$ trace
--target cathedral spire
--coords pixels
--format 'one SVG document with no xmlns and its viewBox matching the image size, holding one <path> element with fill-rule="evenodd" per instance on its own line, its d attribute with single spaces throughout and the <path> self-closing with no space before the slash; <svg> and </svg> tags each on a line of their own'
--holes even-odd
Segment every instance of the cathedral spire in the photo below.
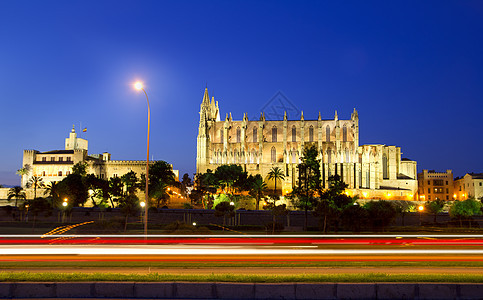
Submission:
<svg viewBox="0 0 483 300">
<path fill-rule="evenodd" d="M 304 120 L 303 109 L 301 112 L 301 120 L 303 121 Z"/>
<path fill-rule="evenodd" d="M 321 121 L 321 114 L 319 110 L 318 117 L 318 121 Z"/>
<path fill-rule="evenodd" d="M 282 120 L 286 121 L 287 119 L 287 114 L 285 110 L 284 113 L 284 119 Z"/>
<path fill-rule="evenodd" d="M 208 89 L 206 86 L 203 98 L 202 105 L 208 106 L 210 103 L 209 95 L 208 93 Z"/>
<path fill-rule="evenodd" d="M 336 109 L 334 119 L 335 120 L 337 121 L 338 120 L 338 116 L 337 111 Z"/>
</svg>

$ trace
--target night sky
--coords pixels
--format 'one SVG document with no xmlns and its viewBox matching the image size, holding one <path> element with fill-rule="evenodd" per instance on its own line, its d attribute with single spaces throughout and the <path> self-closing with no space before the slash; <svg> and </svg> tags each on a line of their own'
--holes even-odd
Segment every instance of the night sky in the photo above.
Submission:
<svg viewBox="0 0 483 300">
<path fill-rule="evenodd" d="M 304 119 L 316 119 L 319 111 L 324 119 L 333 118 L 336 109 L 340 119 L 348 119 L 354 107 L 358 110 L 360 119 L 360 144 L 384 144 L 401 146 L 403 156 L 417 161 L 419 169 L 453 170 L 456 177 L 471 172 L 483 172 L 483 1 L 168 1 L 0 1 L 0 184 L 15 185 L 21 181 L 14 171 L 22 167 L 22 151 L 27 148 L 42 151 L 62 149 L 73 124 L 88 128 L 81 136 L 89 140 L 89 154 L 110 152 L 114 160 L 144 160 L 146 148 L 146 98 L 131 86 L 136 79 L 144 81 L 151 104 L 151 153 L 154 159 L 167 161 L 182 173 L 195 173 L 196 143 L 200 106 L 205 85 L 219 102 L 222 118 L 229 111 L 238 121 L 246 111 L 250 118 L 258 117 L 261 109 L 279 91 L 297 108 L 304 111 Z"/>
</svg>

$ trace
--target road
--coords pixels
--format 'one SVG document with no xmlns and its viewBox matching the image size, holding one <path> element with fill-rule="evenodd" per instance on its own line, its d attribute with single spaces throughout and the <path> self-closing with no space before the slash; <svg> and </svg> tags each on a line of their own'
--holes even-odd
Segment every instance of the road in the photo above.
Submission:
<svg viewBox="0 0 483 300">
<path fill-rule="evenodd" d="M 141 236 L 0 236 L 0 262 L 105 262 L 112 266 L 119 262 L 143 262 L 145 266 L 137 268 L 69 268 L 49 269 L 49 271 L 68 272 L 127 272 L 142 273 L 151 272 L 175 274 L 206 274 L 217 273 L 260 274 L 298 274 L 359 273 L 363 272 L 372 273 L 380 272 L 398 274 L 406 272 L 428 273 L 483 274 L 483 268 L 478 267 L 468 268 L 430 266 L 426 267 L 385 267 L 383 263 L 381 267 L 356 267 L 302 268 L 300 264 L 316 262 L 422 262 L 462 262 L 469 266 L 474 262 L 483 262 L 483 236 L 475 235 L 442 235 L 436 236 L 424 235 L 414 236 L 388 235 L 290 236 L 150 236 L 146 238 Z M 146 262 L 162 262 L 171 263 L 173 267 L 165 268 L 145 268 Z M 215 263 L 224 265 L 213 268 L 200 268 L 199 263 Z M 251 263 L 267 267 L 239 268 L 240 263 Z M 39 271 L 43 269 L 19 267 L 15 271 Z M 284 263 L 298 263 L 296 267 L 280 268 Z M 176 263 L 182 263 L 183 267 L 176 268 Z"/>
</svg>

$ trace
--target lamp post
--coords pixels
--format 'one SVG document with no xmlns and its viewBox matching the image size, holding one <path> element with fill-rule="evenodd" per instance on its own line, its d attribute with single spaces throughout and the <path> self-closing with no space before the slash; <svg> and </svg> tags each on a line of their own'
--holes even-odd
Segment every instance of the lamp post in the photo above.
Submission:
<svg viewBox="0 0 483 300">
<path fill-rule="evenodd" d="M 422 224 L 422 212 L 424 211 L 424 207 L 425 206 L 422 205 L 418 206 L 419 216 L 419 218 L 420 223 L 419 221 L 420 225 L 419 223 L 420 227 Z"/>
<path fill-rule="evenodd" d="M 145 192 L 145 196 L 144 217 L 144 233 L 146 239 L 147 237 L 148 215 L 148 199 L 149 199 L 148 195 L 149 167 L 149 151 L 150 129 L 150 108 L 148 96 L 146 92 L 143 87 L 143 84 L 140 82 L 136 82 L 134 86 L 138 90 L 142 90 L 146 96 L 148 112 L 147 118 L 148 122 L 147 127 L 147 156 L 146 163 Z"/>
<path fill-rule="evenodd" d="M 63 201 L 62 205 L 63 207 L 62 222 L 63 224 L 65 221 L 66 210 L 68 205 L 68 200 L 66 197 Z"/>
</svg>

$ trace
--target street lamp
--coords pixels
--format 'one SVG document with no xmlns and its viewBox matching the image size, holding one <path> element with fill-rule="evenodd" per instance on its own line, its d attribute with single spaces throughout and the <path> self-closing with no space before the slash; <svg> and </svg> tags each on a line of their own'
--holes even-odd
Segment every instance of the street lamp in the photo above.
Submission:
<svg viewBox="0 0 483 300">
<path fill-rule="evenodd" d="M 66 198 L 65 197 L 62 204 L 63 208 L 62 221 L 63 224 L 65 221 L 66 209 L 68 205 L 68 199 Z"/>
<path fill-rule="evenodd" d="M 423 205 L 419 205 L 418 207 L 419 215 L 420 227 L 422 224 L 422 212 L 424 211 L 424 207 Z"/>
<path fill-rule="evenodd" d="M 138 90 L 142 90 L 146 96 L 148 112 L 147 118 L 148 122 L 147 127 L 147 154 L 146 165 L 145 190 L 144 221 L 144 232 L 145 238 L 147 237 L 148 215 L 148 198 L 149 200 L 148 193 L 149 169 L 149 150 L 150 128 L 150 108 L 148 96 L 146 92 L 143 87 L 142 83 L 138 81 L 134 85 L 134 87 Z"/>
</svg>

